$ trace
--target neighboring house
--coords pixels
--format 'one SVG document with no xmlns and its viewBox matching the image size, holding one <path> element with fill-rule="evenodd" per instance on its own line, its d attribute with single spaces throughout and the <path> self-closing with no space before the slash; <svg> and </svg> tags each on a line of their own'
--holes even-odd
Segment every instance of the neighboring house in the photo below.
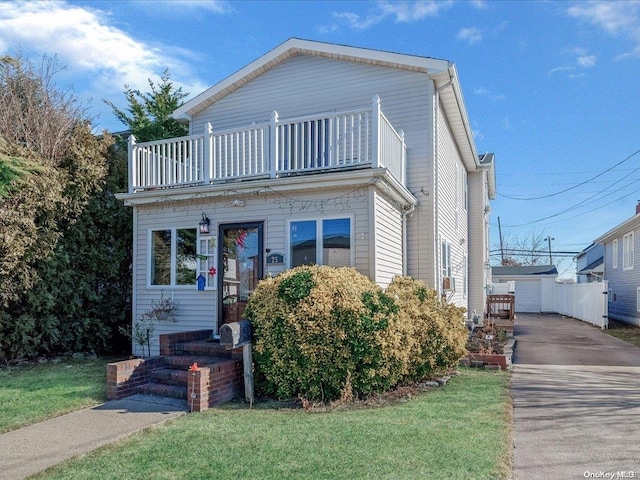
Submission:
<svg viewBox="0 0 640 480">
<path fill-rule="evenodd" d="M 173 116 L 189 124 L 190 137 L 137 144 L 132 137 L 129 148 L 129 192 L 118 197 L 134 210 L 134 316 L 138 318 L 161 293 L 181 301 L 175 322 L 158 322 L 156 334 L 217 327 L 242 316 L 248 297 L 260 279 L 301 264 L 350 265 L 385 288 L 395 275 L 406 274 L 425 281 L 453 303 L 483 313 L 490 274 L 488 252 L 489 200 L 495 197 L 494 154 L 478 156 L 454 63 L 443 60 L 295 39 L 291 39 L 181 106 Z M 158 352 L 157 337 L 152 340 L 152 352 Z"/>
<path fill-rule="evenodd" d="M 542 265 L 538 266 L 514 266 L 492 267 L 492 278 L 494 283 L 498 283 L 515 282 L 515 313 L 533 313 L 550 312 L 554 311 L 554 287 L 558 273 L 556 267 L 552 265 Z"/>
<path fill-rule="evenodd" d="M 608 312 L 609 318 L 640 326 L 640 266 L 635 261 L 636 244 L 640 239 L 640 204 L 637 204 L 635 215 L 594 240 L 594 243 L 604 245 L 604 277 L 608 282 Z"/>
<path fill-rule="evenodd" d="M 604 273 L 604 247 L 600 244 L 591 244 L 575 257 L 577 281 L 579 283 L 585 283 L 602 282 Z"/>
</svg>

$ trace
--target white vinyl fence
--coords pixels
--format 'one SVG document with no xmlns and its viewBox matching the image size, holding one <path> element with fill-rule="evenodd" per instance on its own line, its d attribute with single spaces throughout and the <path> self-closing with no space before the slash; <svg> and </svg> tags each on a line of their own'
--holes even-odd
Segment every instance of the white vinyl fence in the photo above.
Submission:
<svg viewBox="0 0 640 480">
<path fill-rule="evenodd" d="M 608 328 L 608 281 L 596 283 L 566 284 L 559 283 L 555 284 L 554 293 L 554 297 L 555 311 L 560 314 L 569 316 L 592 324 L 598 326 L 602 329 Z"/>
</svg>

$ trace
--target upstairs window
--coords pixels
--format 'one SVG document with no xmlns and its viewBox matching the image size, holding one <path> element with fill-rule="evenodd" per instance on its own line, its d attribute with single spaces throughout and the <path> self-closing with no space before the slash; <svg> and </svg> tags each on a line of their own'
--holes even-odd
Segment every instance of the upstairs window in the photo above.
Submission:
<svg viewBox="0 0 640 480">
<path fill-rule="evenodd" d="M 623 236 L 623 269 L 627 270 L 634 268 L 634 232 L 631 232 Z"/>
<path fill-rule="evenodd" d="M 613 270 L 618 268 L 618 254 L 619 256 L 618 249 L 618 239 L 614 239 L 612 245 L 612 266 Z"/>
</svg>

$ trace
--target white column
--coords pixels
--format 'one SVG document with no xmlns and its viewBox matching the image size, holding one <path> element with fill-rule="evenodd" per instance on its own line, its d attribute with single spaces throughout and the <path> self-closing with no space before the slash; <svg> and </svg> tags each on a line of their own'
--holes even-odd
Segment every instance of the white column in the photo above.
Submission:
<svg viewBox="0 0 640 480">
<path fill-rule="evenodd" d="M 203 168 L 204 170 L 203 175 L 206 183 L 210 183 L 216 178 L 215 165 L 213 158 L 213 125 L 208 121 L 204 128 L 203 153 Z"/>
<path fill-rule="evenodd" d="M 137 186 L 138 182 L 138 165 L 134 167 L 134 162 L 137 156 L 136 140 L 134 135 L 130 135 L 128 139 L 128 171 L 129 189 L 129 193 L 134 193 L 134 186 Z"/>
<path fill-rule="evenodd" d="M 380 158 L 380 123 L 381 103 L 380 98 L 377 94 L 373 96 L 372 107 L 372 130 L 373 135 L 372 140 L 372 153 L 373 167 L 377 168 L 381 166 Z"/>
<path fill-rule="evenodd" d="M 271 178 L 276 178 L 278 170 L 278 164 L 277 166 L 279 150 L 278 149 L 278 140 L 277 127 L 279 116 L 276 110 L 274 110 L 271 115 L 270 130 L 270 155 L 269 162 L 270 174 Z"/>
<path fill-rule="evenodd" d="M 406 186 L 406 158 L 405 133 L 401 128 L 398 132 L 401 140 L 400 164 L 401 171 L 399 172 L 401 176 L 401 180 L 402 184 Z"/>
</svg>

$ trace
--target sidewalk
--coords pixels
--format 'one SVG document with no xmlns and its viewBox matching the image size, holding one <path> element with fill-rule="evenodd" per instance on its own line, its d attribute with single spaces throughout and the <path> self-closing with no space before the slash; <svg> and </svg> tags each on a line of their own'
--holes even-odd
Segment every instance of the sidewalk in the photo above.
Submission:
<svg viewBox="0 0 640 480">
<path fill-rule="evenodd" d="M 122 400 L 110 401 L 95 407 L 77 411 L 0 435 L 0 480 L 15 480 L 22 479 L 73 457 L 84 454 L 102 446 L 116 441 L 148 427 L 159 424 L 186 413 L 186 403 L 182 401 L 144 395 L 135 395 Z"/>
</svg>

